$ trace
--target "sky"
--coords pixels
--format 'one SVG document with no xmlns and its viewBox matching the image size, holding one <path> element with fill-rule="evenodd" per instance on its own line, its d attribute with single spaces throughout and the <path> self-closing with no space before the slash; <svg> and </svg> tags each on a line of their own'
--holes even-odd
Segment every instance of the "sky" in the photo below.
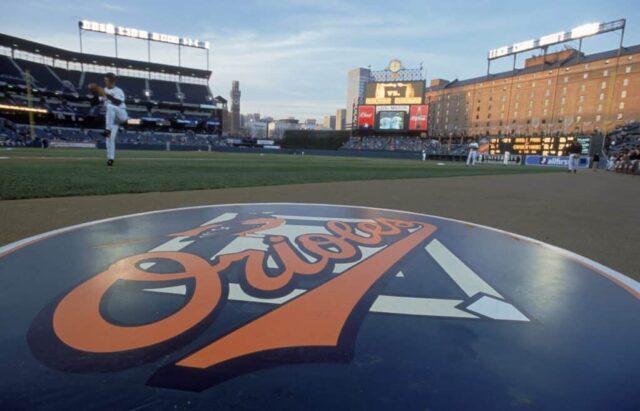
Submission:
<svg viewBox="0 0 640 411">
<path fill-rule="evenodd" d="M 77 21 L 85 19 L 211 41 L 211 86 L 213 94 L 228 97 L 232 80 L 240 80 L 242 113 L 258 113 L 276 118 L 323 118 L 346 106 L 347 71 L 357 67 L 385 68 L 391 59 L 400 59 L 405 67 L 414 68 L 423 64 L 426 78 L 465 79 L 485 74 L 487 50 L 573 28 L 584 23 L 627 19 L 624 46 L 640 44 L 640 0 L 518 1 L 403 0 L 399 1 L 367 0 L 348 1 L 332 0 L 184 0 L 180 1 L 112 0 L 108 1 L 48 0 L 0 0 L 0 32 L 75 51 L 79 50 Z M 114 56 L 114 41 L 108 35 L 85 33 L 83 39 L 84 52 Z M 589 53 L 617 48 L 620 38 L 619 31 L 584 40 L 583 50 Z M 125 58 L 146 60 L 146 42 L 127 39 L 119 41 L 119 55 Z M 178 65 L 176 47 L 154 43 L 151 52 L 152 61 Z M 183 48 L 182 64 L 191 67 L 206 69 L 206 56 L 201 50 Z M 506 59 L 492 63 L 492 72 L 509 70 L 513 61 Z"/>
</svg>

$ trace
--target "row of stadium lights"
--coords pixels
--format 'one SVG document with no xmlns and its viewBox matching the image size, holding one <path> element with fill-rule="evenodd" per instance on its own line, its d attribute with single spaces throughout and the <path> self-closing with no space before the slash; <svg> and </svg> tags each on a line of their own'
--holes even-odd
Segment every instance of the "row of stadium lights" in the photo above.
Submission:
<svg viewBox="0 0 640 411">
<path fill-rule="evenodd" d="M 83 20 L 79 22 L 79 27 L 83 30 L 139 39 L 166 43 L 190 47 L 209 49 L 210 45 L 209 41 L 202 41 L 195 39 L 151 32 L 143 30 L 120 26 L 114 26 L 113 24 L 96 22 L 87 20 Z"/>
<path fill-rule="evenodd" d="M 488 54 L 488 59 L 494 59 L 506 56 L 514 53 L 518 53 L 536 48 L 543 47 L 572 40 L 577 40 L 603 32 L 624 28 L 625 23 L 625 19 L 608 23 L 589 23 L 574 28 L 569 31 L 565 31 L 543 36 L 536 40 L 533 39 L 513 44 L 512 46 L 506 46 L 490 50 Z"/>
</svg>

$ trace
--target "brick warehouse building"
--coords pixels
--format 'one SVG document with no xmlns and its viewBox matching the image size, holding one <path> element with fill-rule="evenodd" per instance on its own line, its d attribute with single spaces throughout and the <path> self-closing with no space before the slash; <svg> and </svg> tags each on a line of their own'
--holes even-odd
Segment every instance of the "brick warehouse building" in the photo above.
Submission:
<svg viewBox="0 0 640 411">
<path fill-rule="evenodd" d="M 572 49 L 527 59 L 524 68 L 461 81 L 432 80 L 426 91 L 426 100 L 430 106 L 429 123 L 429 137 L 453 139 L 466 136 L 556 134 L 607 132 L 620 125 L 640 119 L 640 45 L 624 48 L 585 56 Z"/>
</svg>

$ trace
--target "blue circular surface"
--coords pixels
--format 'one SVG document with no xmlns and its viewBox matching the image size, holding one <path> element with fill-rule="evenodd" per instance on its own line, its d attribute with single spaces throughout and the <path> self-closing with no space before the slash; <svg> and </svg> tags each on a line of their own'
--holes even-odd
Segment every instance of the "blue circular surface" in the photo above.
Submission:
<svg viewBox="0 0 640 411">
<path fill-rule="evenodd" d="M 464 222 L 401 211 L 314 204 L 241 204 L 199 207 L 138 214 L 58 230 L 0 248 L 0 325 L 2 329 L 0 340 L 0 407 L 4 409 L 148 408 L 233 409 L 640 409 L 640 287 L 636 281 L 575 254 L 520 236 Z"/>
</svg>

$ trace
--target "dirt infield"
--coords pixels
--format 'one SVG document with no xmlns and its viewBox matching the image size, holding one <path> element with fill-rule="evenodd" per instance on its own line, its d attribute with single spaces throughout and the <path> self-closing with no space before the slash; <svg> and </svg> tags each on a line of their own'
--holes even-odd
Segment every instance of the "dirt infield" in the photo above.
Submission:
<svg viewBox="0 0 640 411">
<path fill-rule="evenodd" d="M 640 178 L 603 172 L 581 171 L 578 175 L 560 174 L 538 174 L 350 182 L 173 192 L 5 201 L 0 201 L 0 244 L 6 244 L 35 234 L 78 223 L 137 212 L 209 204 L 260 202 L 301 202 L 358 205 L 411 211 L 464 220 L 505 230 L 530 237 L 576 252 L 617 270 L 640 281 Z"/>
</svg>

